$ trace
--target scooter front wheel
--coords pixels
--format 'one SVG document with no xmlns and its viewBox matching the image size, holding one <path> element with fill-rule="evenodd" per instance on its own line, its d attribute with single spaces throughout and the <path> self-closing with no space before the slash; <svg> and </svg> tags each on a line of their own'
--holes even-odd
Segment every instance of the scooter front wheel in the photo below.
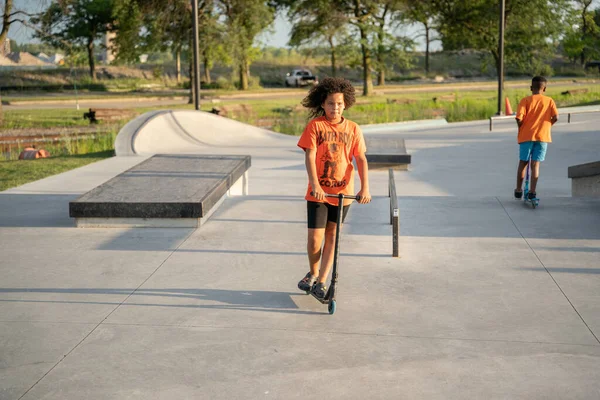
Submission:
<svg viewBox="0 0 600 400">
<path fill-rule="evenodd" d="M 336 309 L 336 304 L 335 300 L 331 300 L 331 301 L 328 306 L 329 315 L 330 314 L 334 314 L 334 313 Z"/>
</svg>

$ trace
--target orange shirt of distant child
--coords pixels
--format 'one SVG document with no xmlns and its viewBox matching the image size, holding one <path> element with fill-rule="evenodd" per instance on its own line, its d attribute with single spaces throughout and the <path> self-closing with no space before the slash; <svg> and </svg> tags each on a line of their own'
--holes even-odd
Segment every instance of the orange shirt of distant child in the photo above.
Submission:
<svg viewBox="0 0 600 400">
<path fill-rule="evenodd" d="M 320 185 L 324 192 L 330 194 L 337 194 L 354 195 L 354 170 L 352 159 L 367 150 L 362 132 L 357 124 L 344 118 L 340 124 L 329 123 L 324 115 L 314 119 L 309 122 L 298 142 L 298 146 L 303 149 L 316 149 L 316 167 Z M 309 182 L 305 198 L 307 201 L 320 202 L 315 197 L 311 195 L 312 189 Z M 338 200 L 333 198 L 324 198 L 327 203 L 337 206 Z"/>
<path fill-rule="evenodd" d="M 523 98 L 519 103 L 517 111 L 516 118 L 523 122 L 518 131 L 518 143 L 533 141 L 545 142 L 549 143 L 552 142 L 551 137 L 551 125 L 552 127 L 551 117 L 558 116 L 558 112 L 554 100 L 547 96 L 540 94 L 536 94 Z"/>
</svg>

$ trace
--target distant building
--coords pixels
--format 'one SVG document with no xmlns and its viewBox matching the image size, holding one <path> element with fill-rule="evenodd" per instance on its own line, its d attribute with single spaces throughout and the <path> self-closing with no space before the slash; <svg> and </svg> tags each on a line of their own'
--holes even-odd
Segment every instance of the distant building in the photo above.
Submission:
<svg viewBox="0 0 600 400">
<path fill-rule="evenodd" d="M 12 61 L 20 65 L 27 66 L 44 66 L 50 63 L 43 61 L 40 59 L 27 52 L 12 52 L 7 55 Z"/>
<path fill-rule="evenodd" d="M 43 61 L 35 56 L 29 53 L 25 52 L 10 52 L 6 58 L 14 63 L 11 65 L 4 65 L 3 69 L 9 68 L 10 69 L 28 70 L 47 69 L 52 69 L 56 68 L 56 65 Z"/>
<path fill-rule="evenodd" d="M 44 62 L 50 63 L 51 62 L 48 55 L 42 52 L 38 54 L 37 53 L 36 57 Z"/>
<path fill-rule="evenodd" d="M 56 65 L 64 65 L 65 61 L 65 57 L 64 55 L 59 53 L 55 53 L 55 54 L 49 57 L 50 62 Z"/>
<path fill-rule="evenodd" d="M 37 54 L 37 58 L 46 63 L 48 63 L 56 65 L 63 65 L 64 63 L 64 55 L 60 54 L 61 53 L 56 53 L 52 55 L 48 55 L 42 52 L 42 53 Z"/>
</svg>

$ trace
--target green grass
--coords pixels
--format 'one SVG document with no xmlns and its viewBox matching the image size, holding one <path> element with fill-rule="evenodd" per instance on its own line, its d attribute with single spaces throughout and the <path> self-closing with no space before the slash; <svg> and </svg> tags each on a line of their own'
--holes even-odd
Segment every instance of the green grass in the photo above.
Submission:
<svg viewBox="0 0 600 400">
<path fill-rule="evenodd" d="M 436 118 L 445 118 L 450 122 L 486 119 L 495 114 L 497 106 L 497 93 L 493 85 L 478 83 L 469 83 L 469 89 L 450 91 L 442 85 L 420 86 L 423 91 L 406 91 L 399 93 L 380 94 L 367 98 L 358 95 L 356 104 L 345 112 L 346 117 L 360 124 L 386 123 Z M 8 160 L 0 161 L 0 191 L 109 157 L 113 154 L 114 139 L 126 120 L 108 123 L 109 133 L 94 133 L 95 138 L 81 139 L 67 139 L 54 142 L 41 143 L 36 146 L 48 150 L 52 156 L 48 159 L 25 161 L 15 161 L 23 147 L 14 149 Z M 230 118 L 290 135 L 300 135 L 306 124 L 308 112 L 299 105 L 307 90 L 298 90 L 298 96 L 264 100 L 258 96 L 249 100 L 242 100 L 231 97 L 214 104 L 206 100 L 201 102 L 201 109 L 208 112 L 214 107 L 221 108 L 244 103 L 252 109 L 250 113 L 233 113 Z M 3 128 L 18 129 L 35 128 L 53 130 L 69 127 L 87 127 L 90 123 L 82 118 L 83 110 L 65 109 L 33 109 L 29 110 L 4 110 L 5 123 Z M 589 82 L 586 86 L 576 85 L 569 81 L 551 82 L 547 94 L 553 97 L 559 107 L 600 104 L 600 84 Z M 514 112 L 520 99 L 530 94 L 524 81 L 518 81 L 519 85 L 515 88 L 509 85 L 503 95 L 509 98 Z M 589 92 L 572 95 L 561 95 L 567 89 L 587 88 Z M 141 114 L 157 108 L 153 107 L 134 108 L 135 113 Z M 193 105 L 176 105 L 162 108 L 193 109 Z M 269 90 L 261 89 L 250 93 L 273 93 L 282 89 Z M 220 95 L 238 93 L 229 91 L 215 91 Z M 451 95 L 455 99 L 445 100 L 440 97 Z"/>
<path fill-rule="evenodd" d="M 0 191 L 13 187 L 71 170 L 101 160 L 114 156 L 114 150 L 105 150 L 105 151 L 90 153 L 81 155 L 77 155 L 53 157 L 45 159 L 14 161 L 0 161 Z"/>
<path fill-rule="evenodd" d="M 114 141 L 118 132 L 115 130 L 107 132 L 99 133 L 80 138 L 66 137 L 60 140 L 53 141 L 39 142 L 34 143 L 35 147 L 39 149 L 43 149 L 48 151 L 52 157 L 64 157 L 77 155 L 78 156 L 93 153 L 97 153 L 107 151 L 114 151 Z M 0 160 L 17 160 L 19 155 L 24 148 L 31 146 L 32 142 L 24 142 L 11 148 L 10 154 L 2 156 Z"/>
<path fill-rule="evenodd" d="M 367 98 L 358 95 L 356 104 L 344 113 L 346 117 L 360 124 L 370 124 L 408 121 L 439 118 L 445 118 L 450 122 L 469 121 L 486 119 L 495 114 L 497 110 L 497 92 L 495 88 L 474 83 L 469 85 L 473 89 L 449 91 L 442 86 L 424 87 L 422 91 L 415 91 L 372 96 Z M 307 121 L 308 112 L 299 106 L 303 93 L 297 98 L 284 98 L 277 100 L 249 100 L 243 101 L 231 99 L 215 105 L 206 102 L 202 103 L 202 109 L 208 111 L 214 106 L 222 107 L 242 102 L 251 107 L 252 113 L 235 112 L 228 117 L 253 125 L 263 126 L 280 133 L 300 135 Z M 594 104 L 600 99 L 600 85 L 591 83 L 585 86 L 589 92 L 572 95 L 560 94 L 569 89 L 576 89 L 584 87 L 561 81 L 548 88 L 548 95 L 554 98 L 559 107 Z M 519 100 L 530 94 L 529 89 L 508 87 L 502 95 L 509 98 L 513 111 L 516 111 Z M 455 99 L 443 99 L 451 95 Z M 524 80 L 520 86 L 527 84 Z"/>
<path fill-rule="evenodd" d="M 33 110 L 10 110 L 4 111 L 4 120 L 3 129 L 48 128 L 46 129 L 63 127 L 90 126 L 89 120 L 82 118 L 85 110 L 65 109 L 37 109 Z"/>
</svg>

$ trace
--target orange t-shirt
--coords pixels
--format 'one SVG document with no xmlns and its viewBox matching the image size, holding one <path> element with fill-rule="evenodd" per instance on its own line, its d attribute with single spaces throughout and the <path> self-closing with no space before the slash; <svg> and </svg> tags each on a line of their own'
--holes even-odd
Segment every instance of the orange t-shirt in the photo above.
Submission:
<svg viewBox="0 0 600 400">
<path fill-rule="evenodd" d="M 362 153 L 366 152 L 366 146 L 362 132 L 357 124 L 344 118 L 342 122 L 338 124 L 329 123 L 326 118 L 322 116 L 309 121 L 297 144 L 301 149 L 316 149 L 316 167 L 320 185 L 324 192 L 330 194 L 343 194 L 354 195 L 354 170 L 352 159 Z M 305 199 L 309 201 L 318 202 L 316 198 L 311 195 L 312 189 L 309 182 Z M 338 200 L 333 198 L 324 198 L 327 203 L 337 206 Z"/>
<path fill-rule="evenodd" d="M 518 131 L 518 143 L 530 141 L 551 142 L 551 117 L 558 116 L 558 112 L 555 103 L 552 98 L 541 94 L 536 94 L 523 98 L 520 102 L 517 110 L 516 119 L 521 120 L 522 124 Z"/>
</svg>

